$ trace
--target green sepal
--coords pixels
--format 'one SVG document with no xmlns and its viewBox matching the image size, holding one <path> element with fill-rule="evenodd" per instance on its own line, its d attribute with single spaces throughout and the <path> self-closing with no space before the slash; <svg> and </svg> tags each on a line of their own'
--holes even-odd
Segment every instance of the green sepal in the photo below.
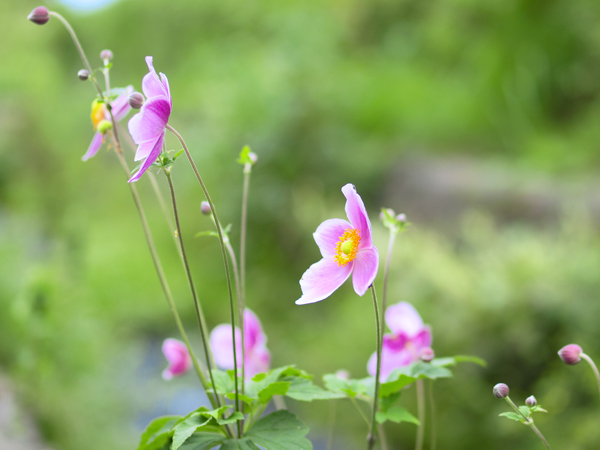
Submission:
<svg viewBox="0 0 600 450">
<path fill-rule="evenodd" d="M 250 156 L 251 148 L 248 145 L 244 146 L 239 155 L 239 159 L 238 157 L 237 162 L 238 163 L 245 166 L 249 165 L 251 167 L 254 163 Z"/>
<path fill-rule="evenodd" d="M 404 231 L 410 224 L 409 222 L 403 221 L 398 220 L 396 214 L 392 209 L 388 208 L 382 208 L 382 212 L 381 216 L 384 226 L 389 229 L 392 233 L 396 234 L 396 233 Z"/>
</svg>

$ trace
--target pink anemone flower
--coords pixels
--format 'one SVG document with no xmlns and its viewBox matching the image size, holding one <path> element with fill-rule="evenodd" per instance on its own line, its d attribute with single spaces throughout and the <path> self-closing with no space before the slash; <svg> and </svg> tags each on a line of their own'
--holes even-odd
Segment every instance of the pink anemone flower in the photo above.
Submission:
<svg viewBox="0 0 600 450">
<path fill-rule="evenodd" d="M 270 354 L 266 346 L 267 338 L 263 330 L 260 322 L 257 316 L 250 309 L 245 309 L 244 314 L 244 332 L 245 374 L 246 378 L 251 378 L 257 374 L 267 372 L 270 366 Z M 232 334 L 230 324 L 221 324 L 214 328 L 210 336 L 210 345 L 216 365 L 222 369 L 230 370 L 234 368 Z M 237 326 L 235 332 L 236 348 L 238 368 L 241 368 L 241 332 Z"/>
<path fill-rule="evenodd" d="M 300 305 L 318 302 L 328 297 L 344 283 L 352 273 L 354 290 L 360 296 L 364 295 L 367 290 L 373 283 L 378 270 L 379 256 L 377 248 L 373 246 L 371 234 L 371 225 L 363 201 L 352 184 L 347 184 L 341 189 L 346 198 L 345 210 L 350 222 L 340 219 L 330 219 L 323 222 L 313 235 L 323 257 L 320 261 L 312 265 L 303 275 L 300 281 L 303 296 L 295 302 Z"/>
<path fill-rule="evenodd" d="M 173 377 L 182 375 L 188 371 L 192 365 L 192 361 L 187 348 L 184 343 L 176 339 L 169 338 L 164 341 L 162 348 L 163 353 L 169 364 L 162 374 L 163 379 L 168 380 L 172 379 Z"/>
<path fill-rule="evenodd" d="M 104 137 L 102 133 L 98 131 L 98 125 L 103 121 L 111 121 L 110 113 L 108 111 L 105 103 L 95 100 L 92 104 L 92 109 L 91 116 L 93 127 L 96 132 L 89 147 L 82 160 L 85 161 L 96 155 L 96 154 L 104 142 Z M 116 122 L 122 120 L 129 112 L 131 108 L 128 102 L 128 97 L 133 91 L 133 86 L 128 86 L 111 104 L 113 116 Z"/>
<path fill-rule="evenodd" d="M 405 302 L 401 302 L 387 308 L 385 315 L 385 320 L 392 333 L 384 335 L 382 353 L 380 380 L 385 381 L 394 369 L 406 366 L 419 360 L 423 351 L 431 347 L 432 337 L 430 328 L 424 325 L 420 316 L 413 306 Z M 367 367 L 369 375 L 375 376 L 377 359 L 375 353 L 369 359 Z"/>
<path fill-rule="evenodd" d="M 129 182 L 136 182 L 156 160 L 162 151 L 165 135 L 165 129 L 172 110 L 172 103 L 169 85 L 167 77 L 160 72 L 160 79 L 152 65 L 153 58 L 147 55 L 146 60 L 149 69 L 149 73 L 145 75 L 142 81 L 142 91 L 146 98 L 139 112 L 130 119 L 128 125 L 129 131 L 134 141 L 138 146 L 135 157 L 135 161 L 145 160 L 138 171 L 133 175 Z"/>
</svg>

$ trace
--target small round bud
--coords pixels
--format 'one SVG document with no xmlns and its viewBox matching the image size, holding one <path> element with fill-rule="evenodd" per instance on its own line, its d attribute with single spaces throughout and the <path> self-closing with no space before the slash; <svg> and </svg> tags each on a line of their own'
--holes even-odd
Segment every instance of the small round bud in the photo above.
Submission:
<svg viewBox="0 0 600 450">
<path fill-rule="evenodd" d="M 104 119 L 99 122 L 97 127 L 97 131 L 102 134 L 106 134 L 109 130 L 113 128 L 113 125 L 111 121 Z"/>
<path fill-rule="evenodd" d="M 144 102 L 144 97 L 141 93 L 137 92 L 133 92 L 133 93 L 129 95 L 128 100 L 130 106 L 134 109 L 140 109 L 142 106 Z"/>
<path fill-rule="evenodd" d="M 348 371 L 344 370 L 338 370 L 335 375 L 336 375 L 337 378 L 343 380 L 349 380 L 350 378 L 350 374 Z"/>
<path fill-rule="evenodd" d="M 509 388 L 506 384 L 502 383 L 499 383 L 494 386 L 493 391 L 495 397 L 500 398 L 504 398 L 508 396 L 509 392 Z"/>
<path fill-rule="evenodd" d="M 581 347 L 575 344 L 569 344 L 558 351 L 559 356 L 563 362 L 569 365 L 573 365 L 577 364 L 581 361 L 581 357 L 582 351 Z"/>
<path fill-rule="evenodd" d="M 89 73 L 87 70 L 83 69 L 78 72 L 78 78 L 83 81 L 87 80 L 89 77 Z"/>
<path fill-rule="evenodd" d="M 212 213 L 210 205 L 207 201 L 202 201 L 201 206 L 201 210 L 202 214 L 206 215 L 210 215 Z"/>
<path fill-rule="evenodd" d="M 533 395 L 529 397 L 528 397 L 525 402 L 527 406 L 532 407 L 537 405 L 537 401 L 535 397 Z"/>
<path fill-rule="evenodd" d="M 113 53 L 109 50 L 107 48 L 100 53 L 100 57 L 103 61 L 107 62 L 112 61 L 113 57 Z"/>
<path fill-rule="evenodd" d="M 392 209 L 388 208 L 386 208 L 384 213 L 383 209 L 380 214 L 380 220 L 383 221 L 385 220 L 386 216 L 386 211 L 387 213 L 387 214 L 393 217 L 395 213 Z"/>
<path fill-rule="evenodd" d="M 405 223 L 407 222 L 407 218 L 405 214 L 403 213 L 396 215 L 396 220 L 400 222 Z"/>
<path fill-rule="evenodd" d="M 250 152 L 248 155 L 248 156 L 252 162 L 253 165 L 257 163 L 258 159 L 258 157 L 254 152 Z"/>
<path fill-rule="evenodd" d="M 429 362 L 433 359 L 435 355 L 433 349 L 430 347 L 426 347 L 421 351 L 420 358 L 422 361 Z"/>
<path fill-rule="evenodd" d="M 34 23 L 39 25 L 43 25 L 47 23 L 50 19 L 49 10 L 43 6 L 39 6 L 32 10 L 32 11 L 27 18 Z"/>
</svg>

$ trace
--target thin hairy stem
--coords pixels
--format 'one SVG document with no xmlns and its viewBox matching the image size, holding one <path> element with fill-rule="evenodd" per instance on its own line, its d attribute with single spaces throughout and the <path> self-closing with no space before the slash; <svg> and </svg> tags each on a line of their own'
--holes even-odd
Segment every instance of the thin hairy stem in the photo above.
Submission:
<svg viewBox="0 0 600 450">
<path fill-rule="evenodd" d="M 384 271 L 383 289 L 382 296 L 382 314 L 385 314 L 387 303 L 388 284 L 390 264 L 391 264 L 391 257 L 396 234 L 396 232 L 390 229 L 390 233 L 385 266 Z"/>
<path fill-rule="evenodd" d="M 215 223 L 221 246 L 223 260 L 225 268 L 229 299 L 231 328 L 232 330 L 233 354 L 234 360 L 235 408 L 236 412 L 240 410 L 239 405 L 239 386 L 237 368 L 238 366 L 237 361 L 235 331 L 235 311 L 233 297 L 233 291 L 229 266 L 225 242 L 221 226 L 214 205 L 202 178 L 199 173 L 194 161 L 185 142 L 180 134 L 174 128 L 167 124 L 166 128 L 170 130 L 177 138 L 183 147 L 183 148 L 207 200 L 210 206 Z M 242 431 L 240 421 L 237 421 L 238 436 L 241 437 Z"/>
<path fill-rule="evenodd" d="M 249 190 L 249 184 L 252 167 L 249 163 L 244 166 L 244 178 L 243 189 L 242 206 L 240 236 L 240 280 L 241 284 L 240 291 L 240 295 L 238 298 L 241 321 L 243 322 L 245 307 L 245 296 L 246 248 L 247 215 L 247 209 Z M 245 379 L 245 334 L 243 326 L 241 331 L 242 349 L 242 379 Z"/>
<path fill-rule="evenodd" d="M 229 238 L 226 238 L 225 244 L 231 260 L 232 267 L 236 289 L 236 295 L 238 302 L 238 306 L 239 322 L 241 330 L 242 353 L 242 380 L 245 380 L 245 371 L 244 369 L 245 365 L 244 336 L 244 313 L 242 309 L 240 300 L 241 296 L 240 289 L 240 280 L 238 266 L 236 259 L 236 256 L 229 240 Z M 245 384 L 243 381 L 241 384 L 241 390 L 243 396 L 245 392 Z M 244 404 L 242 403 L 242 411 L 244 408 Z"/>
<path fill-rule="evenodd" d="M 583 353 L 580 354 L 581 358 L 585 359 L 591 367 L 596 377 L 597 383 L 598 381 L 599 390 L 600 392 L 600 374 L 597 367 L 591 358 L 587 354 Z"/>
<path fill-rule="evenodd" d="M 186 253 L 180 224 L 174 187 L 169 169 L 163 170 L 167 178 L 171 194 L 174 216 L 181 253 L 190 289 L 193 299 L 199 328 L 201 333 L 204 352 L 208 367 L 211 383 L 215 392 L 215 397 L 217 401 L 217 406 L 220 407 L 220 401 L 218 395 L 216 395 L 216 386 L 213 377 L 213 368 L 210 355 L 208 349 L 208 337 L 201 307 L 189 265 Z"/>
<path fill-rule="evenodd" d="M 548 450 L 552 450 L 550 446 L 542 434 L 539 430 L 534 424 L 532 420 L 528 423 L 527 424 L 536 434 L 544 444 Z"/>
<path fill-rule="evenodd" d="M 377 363 L 375 382 L 375 388 L 371 421 L 370 430 L 368 437 L 368 450 L 372 449 L 375 443 L 376 438 L 375 434 L 376 418 L 377 407 L 378 405 L 380 381 L 381 361 L 382 334 L 379 308 L 374 285 L 371 285 L 371 289 L 375 314 L 376 324 L 376 341 Z"/>
<path fill-rule="evenodd" d="M 552 450 L 544 437 L 534 424 L 533 420 L 522 412 L 514 403 L 509 396 L 506 396 L 505 399 L 511 406 L 524 420 L 524 424 L 531 428 L 542 441 L 548 450 Z"/>
<path fill-rule="evenodd" d="M 422 450 L 424 437 L 425 415 L 425 401 L 423 380 L 419 378 L 416 382 L 418 413 L 419 424 L 417 430 L 417 435 L 416 439 L 415 450 Z"/>
<path fill-rule="evenodd" d="M 433 379 L 429 383 L 429 400 L 430 406 L 429 404 L 430 416 L 430 450 L 435 450 L 436 444 L 436 428 L 435 407 L 433 385 Z"/>
</svg>

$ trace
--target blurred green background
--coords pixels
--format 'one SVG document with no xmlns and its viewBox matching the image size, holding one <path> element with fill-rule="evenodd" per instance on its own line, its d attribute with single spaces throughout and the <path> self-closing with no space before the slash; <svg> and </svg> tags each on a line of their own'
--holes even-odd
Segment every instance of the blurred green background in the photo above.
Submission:
<svg viewBox="0 0 600 450">
<path fill-rule="evenodd" d="M 248 304 L 262 319 L 275 366 L 294 363 L 319 377 L 344 367 L 358 378 L 366 376 L 366 361 L 375 348 L 371 299 L 357 297 L 348 283 L 327 300 L 310 306 L 296 307 L 300 275 L 320 256 L 311 234 L 323 219 L 344 216 L 341 186 L 352 181 L 364 199 L 374 225 L 375 241 L 384 256 L 388 234 L 376 218 L 382 205 L 406 213 L 413 224 L 398 240 L 394 251 L 389 302 L 411 301 L 432 328 L 436 355 L 473 354 L 488 360 L 488 367 L 458 366 L 454 378 L 435 382 L 438 449 L 540 449 L 534 433 L 497 415 L 508 407 L 492 396 L 492 385 L 505 381 L 518 404 L 533 393 L 550 414 L 535 419 L 553 448 L 595 449 L 600 439 L 597 386 L 588 367 L 562 365 L 555 352 L 566 343 L 578 342 L 590 356 L 600 358 L 600 246 L 599 153 L 600 131 L 600 3 L 592 0 L 263 0 L 122 0 L 93 12 L 79 12 L 55 1 L 45 4 L 69 18 L 95 67 L 101 50 L 108 47 L 115 54 L 111 85 L 140 87 L 147 55 L 153 55 L 155 67 L 169 76 L 174 107 L 170 123 L 184 134 L 224 222 L 233 224 L 232 241 L 238 246 L 242 173 L 234 159 L 246 143 L 259 155 L 251 186 L 248 256 Z M 42 28 L 25 20 L 36 1 L 3 0 L 0 11 L 0 371 L 33 421 L 21 420 L 8 431 L 18 433 L 34 426 L 53 450 L 135 449 L 140 430 L 155 415 L 193 410 L 203 398 L 191 375 L 166 383 L 159 378 L 164 365 L 160 349 L 162 338 L 178 336 L 158 283 L 123 173 L 114 155 L 103 150 L 86 164 L 80 161 L 93 135 L 89 114 L 94 88 L 75 77 L 82 65 L 65 29 L 54 19 Z M 228 320 L 226 289 L 217 240 L 192 236 L 212 225 L 198 210 L 203 196 L 187 164 L 181 161 L 174 169 L 188 251 L 210 327 Z M 189 330 L 195 330 L 193 307 L 170 232 L 146 178 L 138 183 L 175 298 Z M 367 431 L 352 405 L 339 401 L 335 449 L 362 449 Z M 328 405 L 289 403 L 310 428 L 316 450 L 325 446 Z M 414 425 L 388 425 L 391 448 L 414 446 Z M 402 403 L 415 413 L 414 389 L 405 392 Z"/>
</svg>

